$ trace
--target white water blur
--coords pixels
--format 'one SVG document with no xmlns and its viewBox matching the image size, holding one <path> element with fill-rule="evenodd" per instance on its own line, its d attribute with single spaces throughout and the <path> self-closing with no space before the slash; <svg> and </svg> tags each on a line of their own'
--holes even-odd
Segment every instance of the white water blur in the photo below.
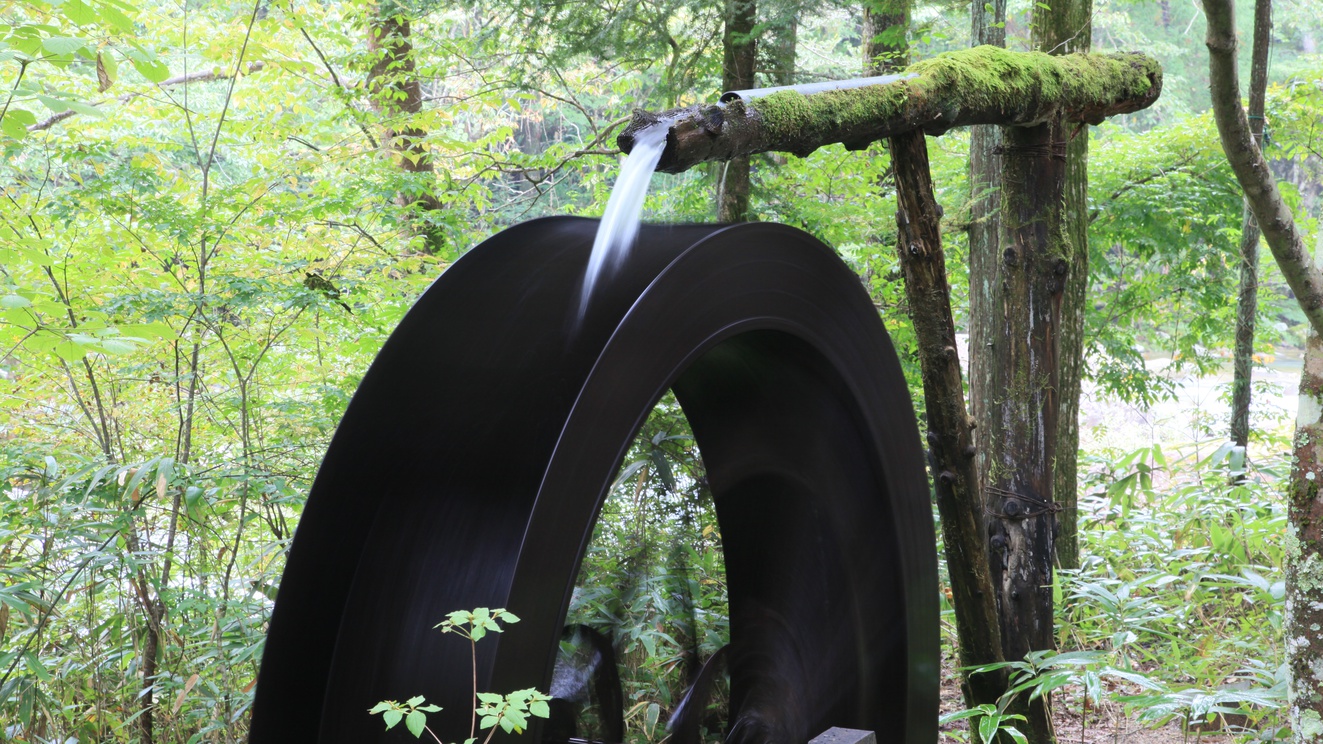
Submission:
<svg viewBox="0 0 1323 744">
<path fill-rule="evenodd" d="M 581 320 L 585 314 L 595 285 L 616 269 L 636 240 L 640 225 L 642 209 L 651 177 L 665 148 L 669 124 L 662 121 L 635 133 L 634 146 L 622 164 L 620 174 L 615 183 L 597 232 L 588 265 L 581 295 L 579 314 Z"/>
</svg>

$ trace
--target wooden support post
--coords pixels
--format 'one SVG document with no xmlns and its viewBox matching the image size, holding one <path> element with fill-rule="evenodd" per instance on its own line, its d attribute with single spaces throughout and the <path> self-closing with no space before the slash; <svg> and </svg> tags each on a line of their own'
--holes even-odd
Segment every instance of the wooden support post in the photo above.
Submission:
<svg viewBox="0 0 1323 744">
<path fill-rule="evenodd" d="M 992 579 L 997 592 L 1003 649 L 1007 659 L 1022 659 L 1030 651 L 1054 648 L 1053 607 L 1053 562 L 1058 507 L 1053 498 L 1059 406 L 1059 343 L 1061 303 L 1070 267 L 1069 241 L 1061 208 L 1066 170 L 1064 129 L 1059 121 L 1034 127 L 1003 127 L 1001 262 L 997 263 L 991 311 L 996 330 L 990 347 L 993 399 L 986 430 L 980 438 L 988 453 L 984 494 L 990 518 Z M 1031 742 L 1051 742 L 1051 722 L 1041 698 L 1028 712 Z"/>
<path fill-rule="evenodd" d="M 967 413 L 940 227 L 940 215 L 932 187 L 925 136 L 922 132 L 908 132 L 889 139 L 898 200 L 899 254 L 910 313 L 916 331 L 928 426 L 927 444 L 947 558 L 959 643 L 959 665 L 966 667 L 1003 661 L 994 592 L 986 558 L 987 546 L 975 460 L 972 420 Z M 1005 674 L 986 673 L 962 679 L 966 703 L 971 707 L 984 703 L 995 704 L 1005 688 Z"/>
</svg>

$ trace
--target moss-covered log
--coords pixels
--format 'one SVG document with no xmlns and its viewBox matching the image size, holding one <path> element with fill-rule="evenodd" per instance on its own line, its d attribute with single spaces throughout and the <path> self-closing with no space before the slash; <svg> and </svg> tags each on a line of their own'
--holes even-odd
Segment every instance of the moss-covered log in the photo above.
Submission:
<svg viewBox="0 0 1323 744">
<path fill-rule="evenodd" d="M 635 131 L 663 122 L 669 126 L 668 143 L 657 170 L 676 174 L 700 163 L 771 151 L 782 151 L 804 156 L 822 146 L 839 143 L 855 148 L 911 130 L 939 135 L 955 127 L 977 124 L 1033 126 L 1059 117 L 1069 122 L 1099 123 L 1108 117 L 1140 110 L 1155 102 L 1161 90 L 1161 65 L 1141 53 L 1052 55 L 1012 51 L 986 46 L 944 54 L 912 65 L 902 79 L 886 84 L 806 94 L 788 90 L 746 101 L 738 99 L 722 104 L 698 105 L 656 114 L 639 110 L 617 141 L 626 153 L 632 148 Z"/>
</svg>

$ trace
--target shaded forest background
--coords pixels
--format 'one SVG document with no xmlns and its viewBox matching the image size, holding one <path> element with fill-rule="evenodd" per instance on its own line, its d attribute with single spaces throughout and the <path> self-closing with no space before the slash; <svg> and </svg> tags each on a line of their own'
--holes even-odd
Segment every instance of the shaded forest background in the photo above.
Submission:
<svg viewBox="0 0 1323 744">
<path fill-rule="evenodd" d="M 548 214 L 600 215 L 619 163 L 613 139 L 635 106 L 656 110 L 713 99 L 720 93 L 728 6 L 693 2 L 627 4 L 286 2 L 129 4 L 120 0 L 28 1 L 0 10 L 0 148 L 0 568 L 0 741 L 240 741 L 285 552 L 318 461 L 359 379 L 397 321 L 438 273 L 489 234 L 516 222 Z M 1060 574 L 1058 642 L 1076 655 L 1039 659 L 1038 678 L 1063 684 L 1058 705 L 1086 714 L 1109 706 L 1141 722 L 1194 721 L 1265 740 L 1284 737 L 1281 567 L 1288 424 L 1259 405 L 1246 461 L 1225 445 L 1226 422 L 1192 418 L 1189 442 L 1090 448 L 1081 455 L 1082 568 Z M 1086 375 L 1096 397 L 1148 407 L 1176 397 L 1183 376 L 1220 371 L 1233 341 L 1242 200 L 1209 118 L 1203 14 L 1194 3 L 1109 1 L 1094 3 L 1094 51 L 1142 49 L 1164 63 L 1164 95 L 1153 108 L 1094 129 L 1089 163 L 1092 258 Z M 625 662 L 631 741 L 659 741 L 689 668 L 725 642 L 720 543 L 698 456 L 677 408 L 665 401 L 641 433 L 601 522 L 574 608 L 575 618 L 612 633 Z M 866 281 L 922 400 L 896 255 L 888 153 L 880 143 L 862 152 L 827 147 L 806 158 L 754 157 L 749 215 L 799 226 L 832 244 Z M 1307 0 L 1277 3 L 1267 111 L 1267 152 L 1305 234 L 1317 237 L 1323 181 L 1323 19 Z M 746 35 L 758 39 L 757 85 L 857 77 L 862 67 L 863 17 L 857 4 L 763 2 Z M 959 313 L 966 295 L 967 133 L 928 140 Z M 723 167 L 656 177 L 645 215 L 660 222 L 713 220 Z M 1263 264 L 1256 349 L 1263 364 L 1302 345 L 1303 319 L 1270 262 Z M 915 5 L 910 56 L 918 59 L 969 45 L 969 7 L 962 2 Z M 1005 29 L 1011 49 L 1027 48 L 1030 3 L 1010 3 Z M 1249 476 L 1228 486 L 1228 466 Z"/>
</svg>

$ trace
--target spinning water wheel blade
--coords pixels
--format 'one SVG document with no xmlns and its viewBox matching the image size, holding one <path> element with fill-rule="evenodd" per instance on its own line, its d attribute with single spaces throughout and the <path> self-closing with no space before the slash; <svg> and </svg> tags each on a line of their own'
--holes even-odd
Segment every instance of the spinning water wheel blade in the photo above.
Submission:
<svg viewBox="0 0 1323 744">
<path fill-rule="evenodd" d="M 824 245 L 801 231 L 780 225 L 646 227 L 613 278 L 600 284 L 581 320 L 578 296 L 597 222 L 554 217 L 510 227 L 465 255 L 427 291 L 384 345 L 347 410 L 318 474 L 293 542 L 271 624 L 254 703 L 251 742 L 266 743 L 395 741 L 366 710 L 378 701 L 422 695 L 446 709 L 428 720 L 446 742 L 467 739 L 471 700 L 469 646 L 432 628 L 451 610 L 508 607 L 523 622 L 476 645 L 481 690 L 547 689 L 576 573 L 603 500 L 637 429 L 665 390 L 674 388 L 705 458 L 723 538 L 730 606 L 731 741 L 799 744 L 833 726 L 884 731 L 889 740 L 928 744 L 936 739 L 938 659 L 935 540 L 923 458 L 905 381 L 877 313 L 855 275 Z"/>
</svg>

